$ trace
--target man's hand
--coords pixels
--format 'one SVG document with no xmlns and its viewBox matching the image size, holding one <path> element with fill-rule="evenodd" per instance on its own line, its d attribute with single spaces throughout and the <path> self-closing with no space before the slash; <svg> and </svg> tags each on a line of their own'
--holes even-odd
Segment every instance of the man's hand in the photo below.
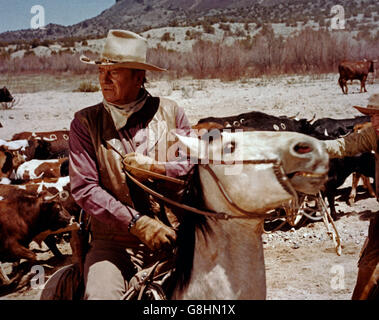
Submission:
<svg viewBox="0 0 379 320">
<path fill-rule="evenodd" d="M 139 218 L 134 225 L 130 228 L 130 232 L 137 237 L 147 246 L 152 250 L 158 250 L 162 249 L 165 250 L 169 250 L 173 248 L 174 243 L 176 239 L 176 232 L 171 228 L 159 221 L 148 216 L 144 215 Z"/>
</svg>

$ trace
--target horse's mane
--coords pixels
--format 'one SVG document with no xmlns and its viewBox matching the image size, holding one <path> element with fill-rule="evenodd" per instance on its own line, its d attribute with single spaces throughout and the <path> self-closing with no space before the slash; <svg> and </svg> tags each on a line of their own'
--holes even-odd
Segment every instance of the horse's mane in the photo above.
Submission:
<svg viewBox="0 0 379 320">
<path fill-rule="evenodd" d="M 185 211 L 186 210 L 175 210 L 180 219 L 180 225 L 177 232 L 177 242 L 176 240 L 177 250 L 175 260 L 175 268 L 172 275 L 171 285 L 168 289 L 167 296 L 170 297 L 176 288 L 183 290 L 188 285 L 191 275 L 193 266 L 194 252 L 196 241 L 195 237 L 197 229 L 201 230 L 204 236 L 211 231 L 211 229 L 207 222 L 207 218 L 203 215 Z M 182 202 L 183 203 L 196 208 L 206 210 L 204 204 L 201 187 L 198 169 L 198 166 L 194 166 L 187 178 L 185 191 L 183 195 Z"/>
</svg>

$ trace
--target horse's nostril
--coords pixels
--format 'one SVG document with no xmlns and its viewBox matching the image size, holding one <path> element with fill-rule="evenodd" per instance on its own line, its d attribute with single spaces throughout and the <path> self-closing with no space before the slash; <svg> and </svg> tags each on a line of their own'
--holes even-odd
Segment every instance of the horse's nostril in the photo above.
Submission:
<svg viewBox="0 0 379 320">
<path fill-rule="evenodd" d="M 312 152 L 313 150 L 312 146 L 306 143 L 299 143 L 294 146 L 294 151 L 297 153 L 302 154 L 306 154 Z"/>
</svg>

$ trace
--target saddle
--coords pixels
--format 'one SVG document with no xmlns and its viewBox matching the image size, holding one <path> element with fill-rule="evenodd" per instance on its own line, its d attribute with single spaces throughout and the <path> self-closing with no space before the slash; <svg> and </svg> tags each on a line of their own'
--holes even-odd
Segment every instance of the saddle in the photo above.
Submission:
<svg viewBox="0 0 379 320">
<path fill-rule="evenodd" d="M 75 239 L 74 244 L 71 242 L 73 249 L 73 263 L 69 265 L 62 267 L 51 276 L 46 283 L 40 295 L 40 300 L 81 300 L 84 295 L 84 282 L 83 269 L 85 254 L 84 249 L 88 244 L 88 238 L 82 236 L 82 234 L 77 235 L 78 231 L 72 231 L 72 239 Z M 174 265 L 174 257 L 162 258 L 152 265 L 142 269 L 135 274 L 129 281 L 128 290 L 122 298 L 122 300 L 167 300 L 166 293 L 172 273 Z M 77 240 L 82 240 L 78 244 Z"/>
<path fill-rule="evenodd" d="M 83 273 L 85 256 L 88 251 L 91 238 L 89 216 L 82 211 L 79 220 L 79 230 L 72 231 L 70 243 L 72 250 L 72 264 L 62 267 L 51 276 L 46 283 L 40 295 L 40 300 L 81 300 L 84 295 L 84 280 Z M 129 281 L 128 289 L 121 300 L 167 300 L 166 294 L 170 281 L 174 266 L 174 256 L 170 257 L 163 256 L 156 262 L 152 265 L 138 271 Z M 157 202 L 150 198 L 150 211 L 165 223 L 175 228 L 180 223 L 177 219 L 175 214 L 161 202 Z M 169 190 L 173 193 L 178 192 L 175 188 L 171 190 L 166 185 L 164 189 Z M 164 187 L 161 183 L 158 187 Z"/>
<path fill-rule="evenodd" d="M 122 300 L 167 300 L 167 289 L 169 285 L 171 277 L 173 271 L 171 262 L 167 260 L 163 261 L 158 261 L 153 265 L 147 268 L 145 268 L 136 273 L 129 281 L 129 288 L 126 293 L 122 298 Z"/>
<path fill-rule="evenodd" d="M 166 291 L 169 284 L 169 280 L 172 274 L 172 270 L 168 261 L 159 261 L 147 268 L 141 270 L 134 275 L 129 282 L 129 288 L 121 300 L 167 300 Z M 82 300 L 84 293 L 84 281 L 79 264 L 71 264 L 60 269 L 53 274 L 46 283 L 41 293 L 39 300 Z"/>
</svg>

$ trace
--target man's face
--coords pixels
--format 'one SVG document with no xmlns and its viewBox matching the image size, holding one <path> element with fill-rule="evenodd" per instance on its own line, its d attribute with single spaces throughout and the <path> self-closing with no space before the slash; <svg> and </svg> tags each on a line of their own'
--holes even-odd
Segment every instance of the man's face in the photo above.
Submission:
<svg viewBox="0 0 379 320">
<path fill-rule="evenodd" d="M 102 91 L 105 100 L 111 103 L 118 104 L 126 104 L 132 102 L 136 100 L 142 84 L 141 79 L 141 72 L 136 72 L 131 69 L 125 68 L 117 68 L 110 66 L 99 66 L 99 81 Z"/>
</svg>

